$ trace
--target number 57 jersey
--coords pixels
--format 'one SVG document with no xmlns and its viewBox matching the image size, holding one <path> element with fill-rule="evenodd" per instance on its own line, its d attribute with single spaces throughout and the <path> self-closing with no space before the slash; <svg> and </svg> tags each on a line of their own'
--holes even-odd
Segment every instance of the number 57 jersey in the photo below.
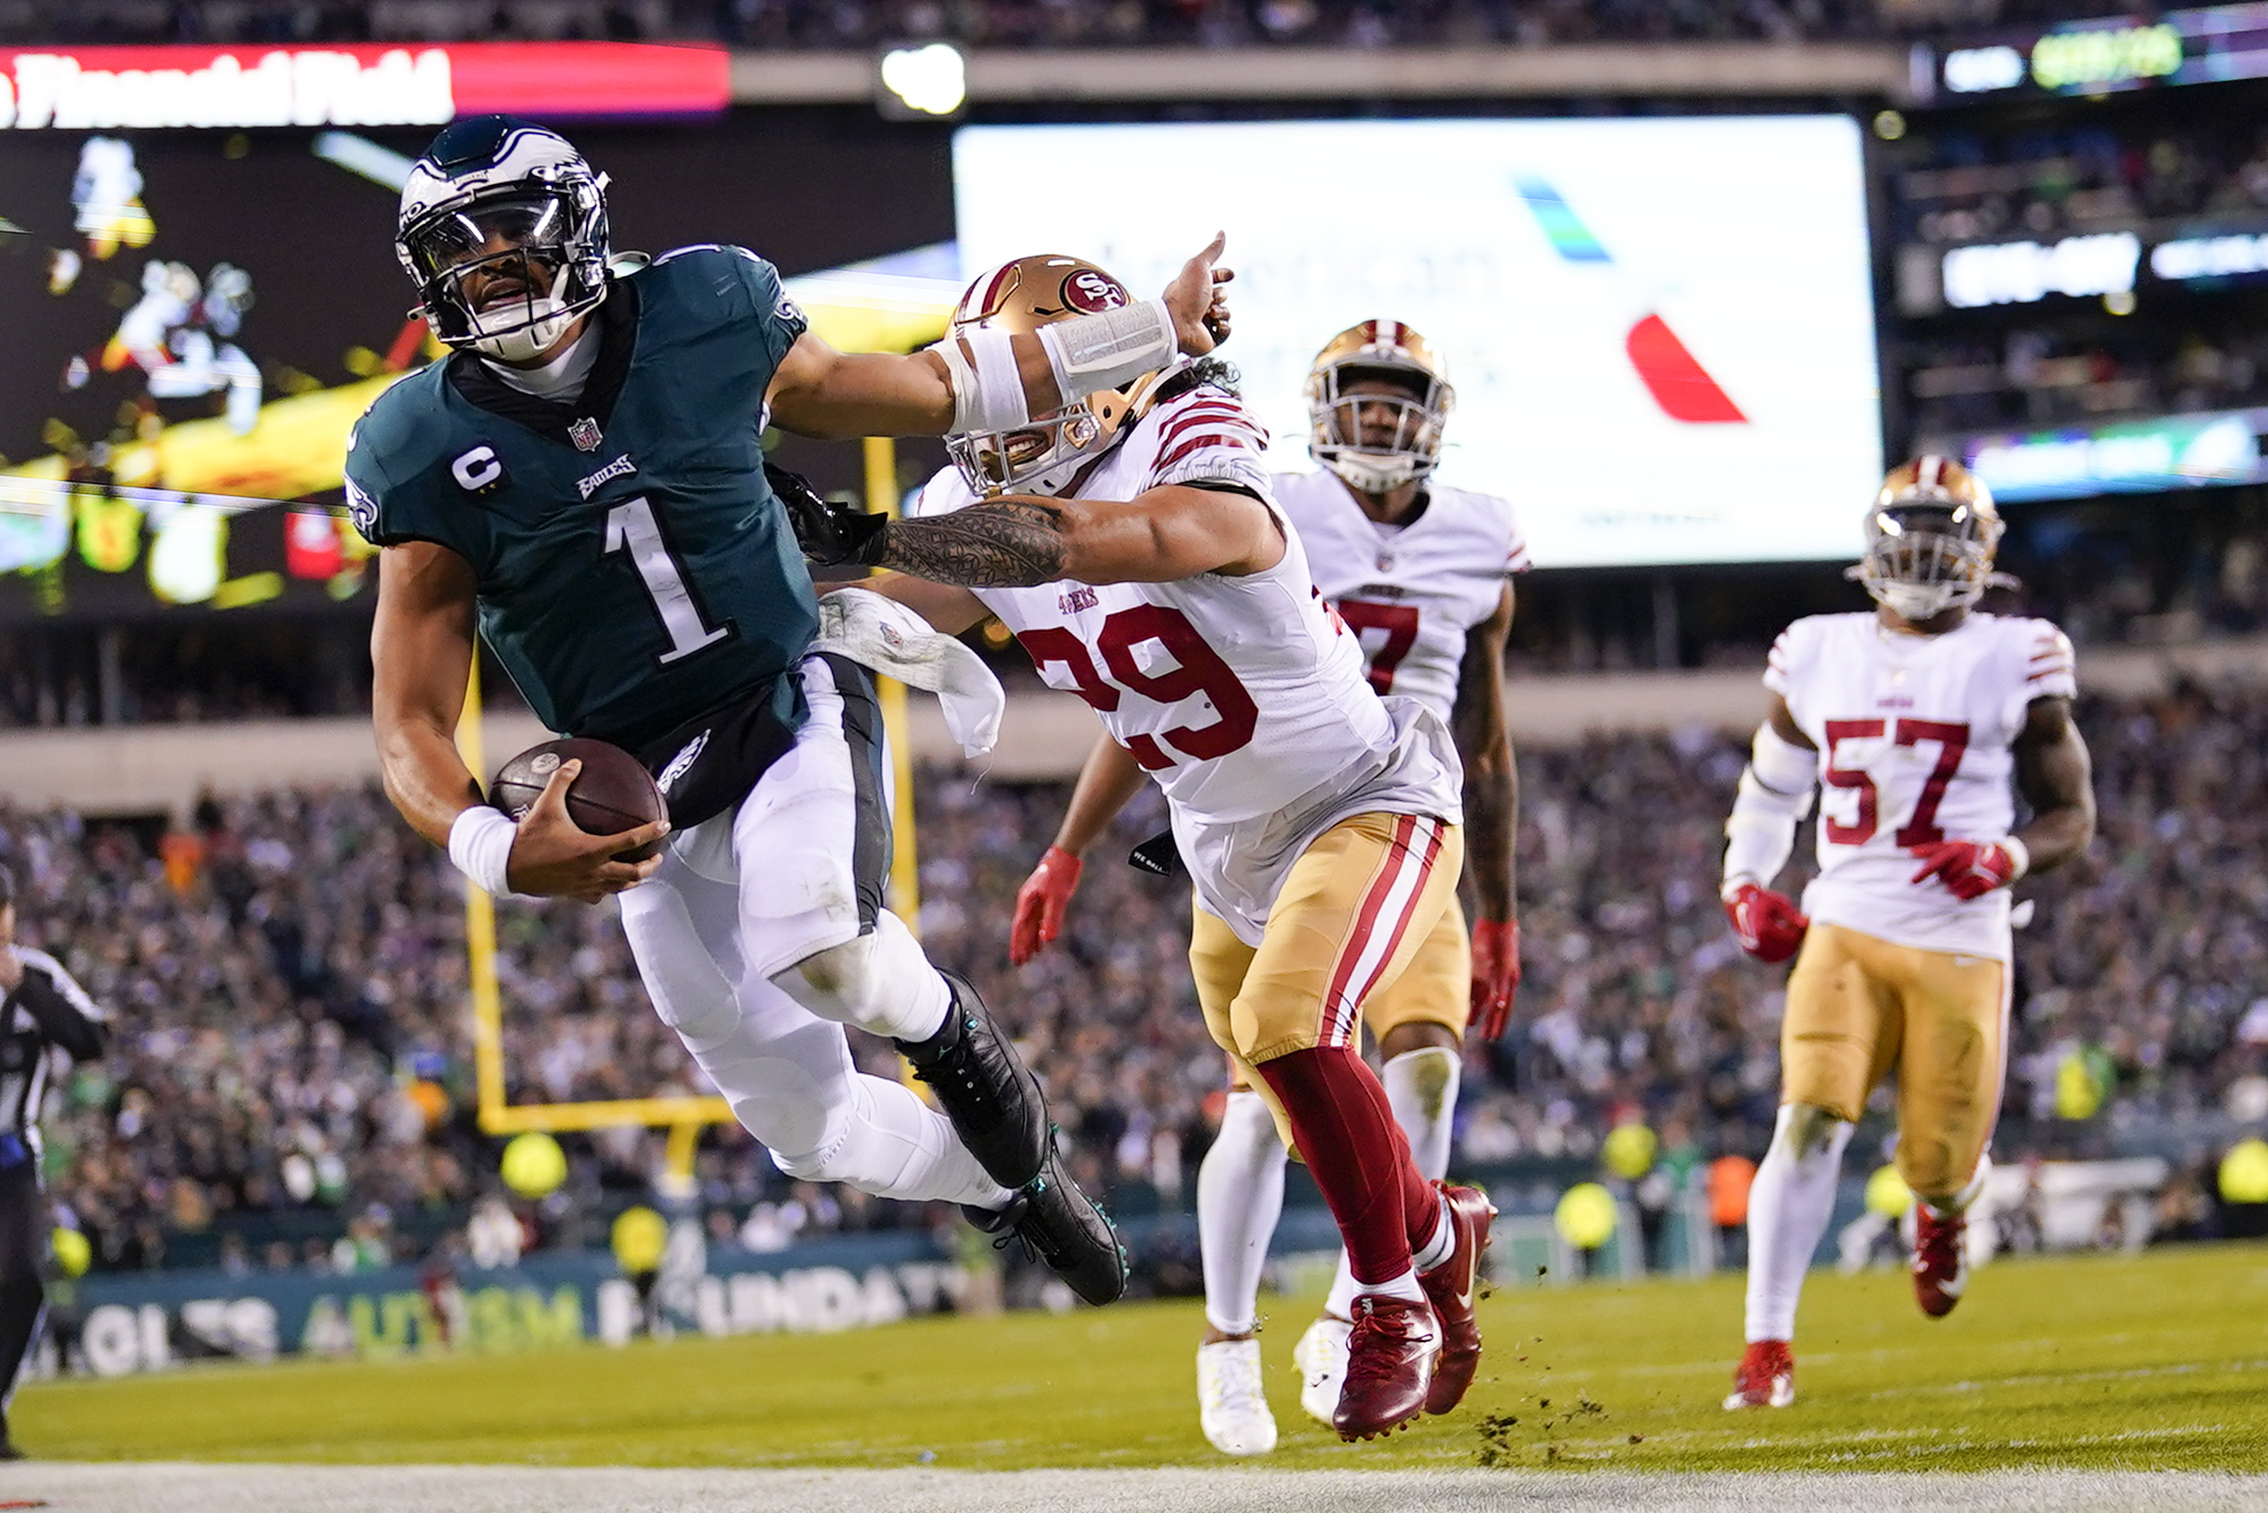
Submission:
<svg viewBox="0 0 2268 1513">
<path fill-rule="evenodd" d="M 1285 524 L 1286 551 L 1276 566 L 1248 575 L 1203 574 L 1176 582 L 1091 585 L 1066 580 L 1035 587 L 976 589 L 980 600 L 1016 634 L 1047 684 L 1080 695 L 1168 796 L 1178 846 L 1193 875 L 1200 902 L 1249 944 L 1257 944 L 1284 875 L 1316 836 L 1346 816 L 1371 812 L 1424 815 L 1461 823 L 1461 769 L 1444 723 L 1412 700 L 1381 701 L 1371 688 L 1360 644 L 1317 593 L 1297 532 Z M 1263 436 L 1231 393 L 1203 385 L 1154 407 L 1068 492 L 1089 500 L 1130 500 L 1149 489 L 1172 484 L 1236 488 L 1257 495 L 1279 519 L 1260 458 Z M 923 517 L 949 513 L 974 501 L 959 473 L 946 469 L 926 485 L 914 509 Z"/>
<path fill-rule="evenodd" d="M 1870 612 L 1809 617 L 1792 623 L 1774 645 L 1764 680 L 1820 752 L 1819 872 L 1802 899 L 1810 917 L 1914 948 L 2007 960 L 2011 956 L 2009 891 L 2000 888 L 1963 903 L 1935 879 L 1916 884 L 1913 848 L 1943 839 L 1989 842 L 2006 838 L 2015 822 L 2012 748 L 2034 699 L 2075 696 L 2074 657 L 2069 640 L 2049 621 L 1972 613 L 1955 629 L 1932 637 L 1891 631 Z"/>
</svg>

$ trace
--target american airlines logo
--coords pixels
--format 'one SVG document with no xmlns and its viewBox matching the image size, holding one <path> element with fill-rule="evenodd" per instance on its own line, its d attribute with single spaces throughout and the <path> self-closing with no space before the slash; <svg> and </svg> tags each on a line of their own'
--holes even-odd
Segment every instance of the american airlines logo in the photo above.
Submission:
<svg viewBox="0 0 2268 1513">
<path fill-rule="evenodd" d="M 1669 419 L 1694 424 L 1747 424 L 1748 417 L 1656 311 L 1646 311 L 1631 324 L 1624 336 L 1624 349 L 1631 366 L 1657 406 Z M 1552 183 L 1534 175 L 1516 178 L 1513 188 L 1527 206 L 1551 247 L 1563 262 L 1612 270 L 1615 260 Z"/>
<path fill-rule="evenodd" d="M 388 50 L 367 64 L 352 53 L 317 49 L 268 51 L 249 61 L 224 51 L 198 67 L 91 69 L 70 53 L 17 52 L 0 75 L 0 127 L 19 129 L 83 129 L 441 124 L 455 115 L 450 56 L 443 48 Z"/>
</svg>

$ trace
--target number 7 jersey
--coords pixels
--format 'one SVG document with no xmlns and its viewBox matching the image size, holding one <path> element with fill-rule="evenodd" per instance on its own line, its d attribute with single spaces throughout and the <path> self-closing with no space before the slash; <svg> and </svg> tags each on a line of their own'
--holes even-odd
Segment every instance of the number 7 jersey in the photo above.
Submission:
<svg viewBox="0 0 2268 1513">
<path fill-rule="evenodd" d="M 1784 698 L 1795 723 L 1820 751 L 1819 873 L 1803 894 L 1810 917 L 1910 947 L 2008 960 L 2011 953 L 2008 889 L 1963 903 L 1935 879 L 1915 885 L 1913 848 L 1940 840 L 2001 841 L 2015 821 L 2012 748 L 2034 699 L 2075 696 L 2074 657 L 2069 640 L 2050 621 L 1972 613 L 1955 629 L 1932 637 L 1894 632 L 1869 612 L 1808 617 L 1792 623 L 1773 646 L 1764 683 Z"/>
<path fill-rule="evenodd" d="M 1411 700 L 1381 701 L 1371 688 L 1358 640 L 1322 602 L 1297 533 L 1286 525 L 1284 556 L 1270 569 L 1241 576 L 1207 573 L 1175 582 L 1099 585 L 1062 581 L 1034 587 L 975 589 L 980 600 L 1018 636 L 1046 683 L 1079 694 L 1168 795 L 1177 840 L 1205 907 L 1255 945 L 1284 874 L 1317 834 L 1342 818 L 1365 812 L 1408 813 L 1461 822 L 1461 770 L 1445 724 Z M 1164 485 L 1227 486 L 1252 493 L 1276 512 L 1260 453 L 1265 438 L 1234 395 L 1203 385 L 1163 402 L 1146 415 L 1067 492 L 1091 500 L 1127 500 Z M 923 517 L 946 513 L 974 502 L 961 475 L 949 469 L 931 479 L 914 508 Z"/>
</svg>

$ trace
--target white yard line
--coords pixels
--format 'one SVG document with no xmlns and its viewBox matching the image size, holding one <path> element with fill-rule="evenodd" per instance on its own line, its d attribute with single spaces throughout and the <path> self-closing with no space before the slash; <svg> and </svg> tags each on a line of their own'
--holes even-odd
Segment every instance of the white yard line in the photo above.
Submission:
<svg viewBox="0 0 2268 1513">
<path fill-rule="evenodd" d="M 2236 1513 L 2268 1506 L 2268 1477 L 2186 1473 L 1995 1472 L 1972 1475 L 1851 1473 L 1641 1474 L 1614 1472 L 1445 1471 L 1441 1472 L 1278 1471 L 1250 1468 L 980 1473 L 909 1470 L 788 1471 L 412 1466 L 387 1467 L 29 1462 L 0 1472 L 0 1506 L 45 1505 L 62 1513 L 516 1513 L 539 1508 L 547 1513 L 964 1513 L 1479 1513 L 1483 1510 L 1631 1510 L 1635 1513 L 1800 1513 L 1851 1506 L 1872 1513 L 1921 1513 L 1982 1508 L 2030 1513 L 2128 1513 L 2139 1507 L 2181 1513 Z"/>
</svg>

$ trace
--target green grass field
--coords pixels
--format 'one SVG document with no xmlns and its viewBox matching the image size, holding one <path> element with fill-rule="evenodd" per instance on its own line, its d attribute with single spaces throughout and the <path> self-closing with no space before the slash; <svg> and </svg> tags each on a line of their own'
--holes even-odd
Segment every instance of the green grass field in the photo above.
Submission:
<svg viewBox="0 0 2268 1513">
<path fill-rule="evenodd" d="M 2113 1257 L 2010 1261 L 1980 1271 L 1961 1310 L 1943 1322 L 1920 1317 L 1902 1273 L 1816 1274 L 1805 1299 L 1795 1407 L 1729 1416 L 1718 1408 L 1739 1346 L 1740 1279 L 1499 1291 L 1483 1308 L 1491 1353 L 1465 1407 L 1382 1444 L 1345 1446 L 1300 1413 L 1290 1351 L 1317 1299 L 1267 1298 L 1270 1393 L 1284 1436 L 1270 1466 L 1360 1468 L 1498 1465 L 1681 1471 L 1735 1469 L 1972 1470 L 2007 1467 L 2268 1470 L 2268 1246 L 2222 1245 Z M 18 1438 L 46 1459 L 892 1467 L 925 1464 L 961 1469 L 1220 1464 L 1196 1429 L 1193 1386 L 1198 1306 L 1178 1300 L 1051 1317 L 943 1318 L 833 1336 L 763 1336 L 362 1365 L 220 1366 L 105 1382 L 74 1380 L 27 1385 L 11 1411 Z"/>
</svg>

